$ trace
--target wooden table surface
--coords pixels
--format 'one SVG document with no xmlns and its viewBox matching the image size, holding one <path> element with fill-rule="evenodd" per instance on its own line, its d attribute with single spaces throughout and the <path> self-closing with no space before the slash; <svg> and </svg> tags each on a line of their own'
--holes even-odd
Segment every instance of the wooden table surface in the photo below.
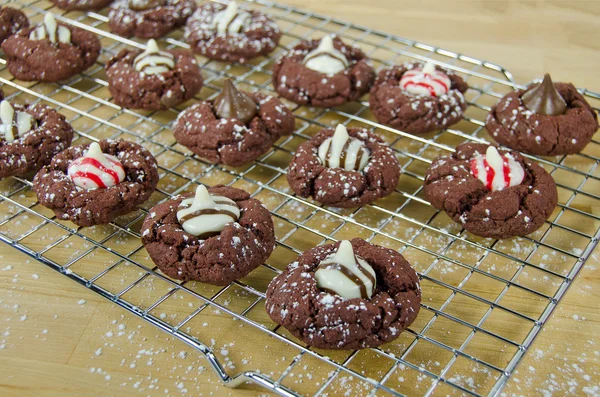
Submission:
<svg viewBox="0 0 600 397">
<path fill-rule="evenodd" d="M 221 386 L 202 358 L 181 342 L 175 341 L 131 315 L 6 245 L 0 245 L 0 396 L 69 396 L 264 395 L 263 390 L 253 387 L 231 390 Z M 494 1 L 304 0 L 279 0 L 285 3 L 449 49 L 502 65 L 513 73 L 517 82 L 524 83 L 549 71 L 556 80 L 572 81 L 576 85 L 600 91 L 600 1 Z M 600 380 L 600 273 L 597 268 L 600 254 L 597 250 L 568 292 L 505 389 L 506 394 L 598 395 Z"/>
</svg>

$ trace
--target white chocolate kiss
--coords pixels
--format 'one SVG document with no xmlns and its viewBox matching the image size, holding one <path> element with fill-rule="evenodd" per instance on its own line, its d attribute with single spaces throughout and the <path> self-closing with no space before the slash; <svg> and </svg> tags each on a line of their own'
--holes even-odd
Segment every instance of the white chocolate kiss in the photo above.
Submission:
<svg viewBox="0 0 600 397">
<path fill-rule="evenodd" d="M 240 215 L 240 210 L 235 201 L 223 196 L 211 195 L 204 185 L 199 185 L 193 198 L 184 199 L 179 205 L 177 213 L 177 218 L 185 231 L 190 234 L 204 239 L 219 233 L 229 224 L 238 220 Z"/>
<path fill-rule="evenodd" d="M 137 56 L 134 61 L 134 69 L 145 74 L 157 74 L 166 72 L 172 70 L 175 66 L 175 58 L 171 53 L 164 51 L 160 51 L 156 42 L 154 39 L 150 39 L 147 43 L 146 50 Z"/>
<path fill-rule="evenodd" d="M 19 111 L 15 111 L 9 102 L 4 100 L 0 104 L 0 118 L 1 122 L 0 129 L 0 141 L 4 140 L 9 144 L 31 130 L 35 125 L 35 119 L 28 113 Z M 16 135 L 15 132 L 15 126 L 16 128 Z"/>
<path fill-rule="evenodd" d="M 434 64 L 430 62 L 427 62 L 422 69 L 413 69 L 406 72 L 402 75 L 400 82 L 401 88 L 415 95 L 438 97 L 448 92 L 452 82 L 446 74 L 436 69 Z"/>
<path fill-rule="evenodd" d="M 348 171 L 354 170 L 357 171 L 362 171 L 370 159 L 370 152 L 361 140 L 349 136 L 346 127 L 340 123 L 336 128 L 333 137 L 328 138 L 318 147 L 318 155 L 323 165 L 329 168 L 342 168 Z"/>
<path fill-rule="evenodd" d="M 518 185 L 523 181 L 525 173 L 521 165 L 508 153 L 501 156 L 494 146 L 489 146 L 486 151 L 485 155 L 478 154 L 471 161 L 471 174 L 481 180 L 487 188 L 492 191 L 501 190 L 507 187 Z"/>
<path fill-rule="evenodd" d="M 326 35 L 321 40 L 317 48 L 307 54 L 302 63 L 309 69 L 328 75 L 334 75 L 344 70 L 348 67 L 349 63 L 347 59 L 342 52 L 334 48 L 332 36 Z"/>
<path fill-rule="evenodd" d="M 345 240 L 340 243 L 337 251 L 323 260 L 315 273 L 315 278 L 317 282 L 317 287 L 326 291 L 335 293 L 345 299 L 360 298 L 371 298 L 376 285 L 376 276 L 374 271 L 370 265 L 363 259 L 355 255 L 350 241 Z"/>
<path fill-rule="evenodd" d="M 103 153 L 98 143 L 92 142 L 84 156 L 75 159 L 69 166 L 67 172 L 74 184 L 83 189 L 90 190 L 100 188 L 107 188 L 116 185 L 125 179 L 125 172 L 123 167 L 119 160 L 114 156 Z"/>
<path fill-rule="evenodd" d="M 58 25 L 57 21 L 52 13 L 47 13 L 42 24 L 38 25 L 30 34 L 29 38 L 32 40 L 40 40 L 49 39 L 51 43 L 70 43 L 71 41 L 71 33 L 70 29 L 62 25 Z"/>
<path fill-rule="evenodd" d="M 249 20 L 250 20 L 251 16 L 248 12 L 238 9 L 237 3 L 234 1 L 230 1 L 225 9 L 215 14 L 213 21 L 213 27 L 217 32 L 219 34 L 225 34 L 227 33 L 232 34 L 239 33 Z"/>
</svg>

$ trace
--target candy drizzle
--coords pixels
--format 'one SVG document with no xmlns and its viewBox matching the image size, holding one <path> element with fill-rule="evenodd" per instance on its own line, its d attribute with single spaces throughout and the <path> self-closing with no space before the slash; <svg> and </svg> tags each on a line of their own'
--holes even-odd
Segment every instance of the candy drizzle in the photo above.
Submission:
<svg viewBox="0 0 600 397">
<path fill-rule="evenodd" d="M 350 148 L 350 144 L 355 141 L 352 139 L 348 139 L 344 145 L 342 149 L 339 162 L 339 166 L 348 169 L 346 162 L 348 153 Z M 349 168 L 355 171 L 360 171 L 362 160 L 364 155 L 366 155 L 364 147 L 360 147 L 357 153 L 356 158 L 354 164 Z M 330 144 L 326 157 L 324 164 L 327 167 L 331 167 L 330 162 L 331 157 L 333 152 L 333 146 L 334 145 Z"/>
<path fill-rule="evenodd" d="M 322 57 L 327 57 L 333 60 L 339 61 L 340 62 L 346 67 L 348 66 L 348 62 L 346 58 L 339 56 L 335 54 L 324 52 L 315 52 L 311 54 L 308 54 L 303 61 L 305 65 L 308 61 L 309 61 L 315 58 Z"/>
<path fill-rule="evenodd" d="M 483 161 L 486 173 L 486 181 L 485 185 L 488 190 L 492 190 L 493 183 L 496 173 L 496 171 L 491 167 L 486 158 Z M 511 172 L 509 162 L 507 158 L 503 156 L 503 165 L 502 169 L 506 186 L 510 186 L 511 180 Z M 471 171 L 474 177 L 479 178 L 479 170 L 476 159 L 472 159 L 470 163 Z"/>
<path fill-rule="evenodd" d="M 115 185 L 121 181 L 117 172 L 104 166 L 99 161 L 94 158 L 88 157 L 84 157 L 81 161 L 79 165 L 89 165 L 109 175 L 113 180 Z M 92 172 L 84 171 L 77 171 L 72 174 L 72 178 L 87 178 L 91 180 L 96 184 L 98 188 L 104 188 L 108 187 L 103 181 L 100 176 Z M 110 162 L 117 166 L 120 166 L 120 164 L 112 159 L 108 158 Z"/>
<path fill-rule="evenodd" d="M 341 272 L 345 276 L 353 283 L 358 286 L 359 290 L 360 290 L 361 298 L 368 299 L 369 297 L 366 284 L 354 273 L 349 269 L 345 266 L 338 263 L 329 263 L 318 266 L 319 269 L 328 270 L 335 270 Z M 354 257 L 358 270 L 371 281 L 374 286 L 376 281 L 374 276 L 363 267 L 360 262 L 356 256 Z M 337 295 L 337 292 L 327 288 L 320 288 L 323 290 L 331 294 Z"/>
<path fill-rule="evenodd" d="M 235 213 L 226 209 L 220 208 L 204 208 L 206 209 L 201 209 L 188 214 L 180 218 L 179 221 L 182 225 L 186 222 L 194 219 L 203 215 L 223 215 L 227 216 L 231 218 L 231 222 L 234 222 L 238 219 L 238 215 Z M 236 203 L 226 198 L 213 198 L 214 203 L 220 206 L 232 206 Z M 206 239 L 220 234 L 220 231 L 208 231 L 210 232 L 203 233 L 197 236 L 200 239 Z M 178 210 L 184 210 L 191 207 L 192 203 L 182 203 L 178 206 Z"/>
</svg>

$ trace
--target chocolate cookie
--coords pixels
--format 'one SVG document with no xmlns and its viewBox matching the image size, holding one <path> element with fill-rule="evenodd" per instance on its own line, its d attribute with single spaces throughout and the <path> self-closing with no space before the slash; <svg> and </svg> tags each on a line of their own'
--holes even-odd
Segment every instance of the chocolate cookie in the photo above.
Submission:
<svg viewBox="0 0 600 397">
<path fill-rule="evenodd" d="M 29 26 L 29 22 L 26 16 L 22 11 L 9 7 L 4 7 L 0 8 L 0 45 L 6 39 L 10 36 L 14 34 L 21 29 L 25 28 Z"/>
<path fill-rule="evenodd" d="M 218 3 L 208 2 L 201 4 L 187 22 L 185 32 L 186 41 L 190 44 L 192 50 L 211 59 L 232 62 L 239 62 L 243 63 L 258 56 L 267 54 L 273 50 L 279 42 L 281 34 L 277 24 L 266 15 L 255 10 L 243 10 L 238 8 L 235 1 L 230 1 L 227 6 Z"/>
<path fill-rule="evenodd" d="M 10 104 L 5 100 L 0 105 L 0 179 L 10 176 L 29 177 L 45 165 L 50 163 L 53 156 L 65 149 L 71 144 L 74 132 L 70 124 L 66 121 L 64 116 L 47 106 L 39 104 L 35 105 L 24 105 Z"/>
<path fill-rule="evenodd" d="M 197 155 L 214 163 L 238 166 L 251 162 L 268 151 L 271 147 L 281 136 L 289 135 L 293 132 L 295 124 L 292 112 L 276 98 L 258 93 L 246 93 L 237 91 L 230 80 L 226 80 L 223 92 L 213 101 L 203 101 L 187 109 L 178 116 L 173 129 L 174 136 L 179 143 L 187 147 Z"/>
<path fill-rule="evenodd" d="M 137 109 L 157 110 L 175 106 L 193 97 L 202 87 L 203 79 L 198 65 L 191 52 L 183 50 L 160 51 L 155 41 L 151 39 L 145 51 L 124 49 L 106 64 L 106 73 L 110 91 L 116 104 L 126 108 Z"/>
<path fill-rule="evenodd" d="M 111 7 L 109 14 L 109 26 L 112 32 L 124 37 L 153 38 L 159 38 L 167 34 L 177 28 L 183 25 L 196 8 L 195 0 L 116 0 Z"/>
<path fill-rule="evenodd" d="M 313 197 L 314 200 L 333 207 L 359 207 L 391 194 L 397 186 L 400 174 L 400 166 L 393 152 L 382 139 L 366 129 L 356 128 L 346 128 L 339 124 L 335 131 L 331 129 L 322 130 L 312 139 L 300 145 L 288 168 L 287 179 L 292 189 L 301 197 Z M 339 144 L 335 142 L 339 139 Z"/>
<path fill-rule="evenodd" d="M 526 89 L 513 92 L 506 95 L 492 108 L 486 120 L 486 127 L 494 140 L 503 145 L 522 152 L 538 155 L 560 155 L 576 153 L 580 152 L 591 140 L 598 127 L 597 114 L 571 83 L 552 83 L 550 76 L 546 75 L 542 84 L 534 84 Z"/>
<path fill-rule="evenodd" d="M 273 224 L 270 213 L 258 200 L 251 198 L 249 194 L 243 190 L 224 186 L 217 186 L 207 189 L 200 184 L 195 194 L 187 194 L 175 197 L 152 208 L 144 221 L 141 231 L 142 241 L 150 256 L 162 272 L 171 277 L 185 281 L 194 280 L 217 285 L 226 285 L 233 281 L 244 277 L 266 260 L 274 248 L 275 241 Z"/>
<path fill-rule="evenodd" d="M 411 134 L 420 134 L 445 128 L 460 121 L 463 113 L 467 105 L 463 94 L 469 88 L 462 78 L 451 71 L 431 63 L 425 64 L 414 62 L 409 62 L 380 71 L 370 93 L 370 108 L 379 122 Z"/>
<path fill-rule="evenodd" d="M 49 0 L 53 3 L 58 7 L 62 9 L 70 11 L 77 10 L 83 10 L 81 11 L 90 10 L 99 10 L 109 5 L 114 0 Z"/>
<path fill-rule="evenodd" d="M 345 241 L 317 247 L 305 252 L 282 273 L 275 278 L 268 287 L 265 308 L 271 319 L 286 328 L 295 336 L 312 347 L 328 349 L 357 349 L 377 346 L 395 339 L 414 321 L 420 309 L 421 293 L 417 274 L 401 254 L 393 250 L 370 244 L 356 237 L 351 242 Z M 345 297 L 338 293 L 345 290 L 351 292 L 352 283 L 361 283 L 373 281 L 372 285 L 359 285 L 360 293 Z M 354 267 L 346 267 L 341 256 L 345 244 L 354 256 L 350 263 L 355 262 Z M 337 291 L 329 290 L 336 285 Z"/>
<path fill-rule="evenodd" d="M 75 146 L 68 149 L 55 156 L 50 164 L 42 168 L 34 178 L 33 188 L 40 203 L 53 211 L 59 219 L 71 221 L 80 226 L 88 226 L 108 223 L 118 216 L 131 212 L 148 199 L 157 186 L 159 178 L 156 161 L 149 151 L 135 143 L 122 140 L 104 140 L 97 143 Z"/>
<path fill-rule="evenodd" d="M 53 82 L 69 78 L 85 70 L 94 64 L 99 55 L 101 46 L 100 42 L 94 34 L 80 28 L 58 22 L 51 13 L 47 13 L 42 24 L 35 27 L 24 28 L 4 41 L 2 45 L 7 61 L 7 66 L 11 74 L 18 79 L 26 81 L 38 81 Z"/>
<path fill-rule="evenodd" d="M 540 228 L 551 215 L 558 201 L 557 189 L 553 178 L 540 166 L 527 160 L 519 152 L 497 150 L 495 146 L 483 144 L 467 143 L 457 147 L 455 153 L 445 157 L 439 157 L 432 163 L 425 176 L 424 189 L 425 196 L 435 208 L 445 211 L 454 221 L 461 223 L 466 230 L 478 236 L 496 238 L 505 238 L 530 234 Z"/>
<path fill-rule="evenodd" d="M 320 40 L 304 41 L 295 46 L 285 55 L 277 61 L 273 68 L 273 84 L 277 92 L 283 97 L 299 104 L 320 107 L 330 107 L 340 105 L 350 101 L 356 100 L 369 91 L 371 85 L 375 77 L 375 72 L 365 54 L 356 47 L 346 45 L 338 38 L 333 39 L 329 36 L 325 36 Z"/>
</svg>

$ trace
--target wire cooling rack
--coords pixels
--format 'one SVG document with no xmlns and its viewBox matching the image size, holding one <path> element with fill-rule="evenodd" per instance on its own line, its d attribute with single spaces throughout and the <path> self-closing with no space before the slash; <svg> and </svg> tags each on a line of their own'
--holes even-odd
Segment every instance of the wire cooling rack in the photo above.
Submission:
<svg viewBox="0 0 600 397">
<path fill-rule="evenodd" d="M 408 60 L 432 60 L 461 74 L 471 86 L 466 95 L 469 105 L 461 122 L 441 132 L 418 137 L 377 124 L 364 100 L 326 111 L 287 103 L 296 115 L 296 134 L 279 140 L 272 150 L 251 165 L 235 168 L 213 165 L 196 158 L 175 142 L 170 128 L 178 112 L 193 101 L 164 112 L 137 112 L 119 108 L 110 99 L 103 64 L 124 47 L 143 47 L 143 42 L 120 38 L 108 32 L 106 13 L 63 12 L 46 1 L 22 1 L 10 5 L 23 9 L 34 24 L 50 9 L 62 20 L 96 33 L 102 40 L 103 52 L 96 66 L 62 84 L 27 83 L 14 80 L 0 58 L 0 83 L 11 102 L 43 102 L 63 112 L 78 132 L 74 144 L 112 137 L 138 141 L 152 152 L 159 162 L 161 179 L 156 193 L 141 209 L 104 226 L 81 228 L 60 220 L 38 203 L 28 180 L 11 178 L 0 181 L 0 239 L 202 352 L 224 382 L 232 388 L 246 382 L 246 388 L 261 386 L 282 395 L 498 395 L 598 242 L 600 234 L 600 196 L 599 143 L 597 138 L 579 155 L 536 159 L 556 178 L 560 203 L 545 226 L 531 236 L 500 241 L 471 236 L 423 199 L 422 178 L 432 159 L 465 141 L 481 141 L 489 138 L 483 122 L 490 107 L 503 95 L 517 87 L 509 73 L 499 66 L 421 43 L 262 0 L 245 4 L 274 16 L 284 33 L 281 45 L 267 58 L 260 58 L 247 65 L 226 64 L 199 57 L 206 82 L 196 100 L 214 97 L 220 90 L 224 77 L 233 78 L 243 90 L 272 92 L 270 69 L 275 59 L 301 39 L 334 33 L 363 48 L 378 67 Z M 400 251 L 417 269 L 422 282 L 423 302 L 419 318 L 398 340 L 375 349 L 345 352 L 309 349 L 270 320 L 264 310 L 265 291 L 270 280 L 301 252 L 314 246 L 356 236 Z M 243 188 L 262 201 L 273 213 L 278 245 L 268 262 L 245 278 L 224 287 L 171 280 L 159 273 L 140 243 L 139 229 L 149 207 L 176 194 L 192 190 L 199 182 L 210 185 L 221 183 Z M 285 179 L 285 171 L 296 147 L 319 130 L 340 123 L 374 129 L 394 148 L 404 170 L 398 188 L 392 196 L 358 209 L 333 210 L 294 196 Z M 178 30 L 160 41 L 163 46 L 188 48 Z M 581 90 L 596 109 L 600 103 L 600 94 Z"/>
</svg>

